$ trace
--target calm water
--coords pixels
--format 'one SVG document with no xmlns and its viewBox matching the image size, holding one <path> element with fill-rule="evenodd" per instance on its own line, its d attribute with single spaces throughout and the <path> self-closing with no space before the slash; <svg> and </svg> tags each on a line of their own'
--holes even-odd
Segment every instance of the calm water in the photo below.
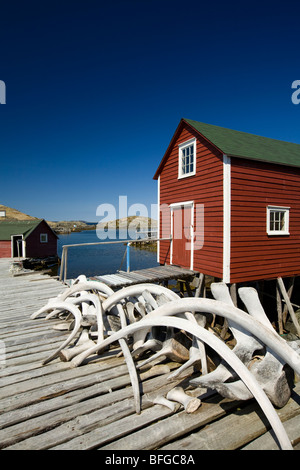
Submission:
<svg viewBox="0 0 300 470">
<path fill-rule="evenodd" d="M 67 278 L 75 278 L 82 273 L 88 276 L 107 274 L 113 273 L 120 269 L 126 271 L 126 255 L 121 268 L 121 263 L 127 246 L 120 242 L 120 244 L 102 245 L 78 247 L 72 247 L 68 249 Z M 134 270 L 158 266 L 156 252 L 149 252 L 151 251 L 137 249 L 132 246 L 130 248 L 130 269 Z M 80 232 L 73 232 L 69 234 L 59 235 L 58 246 L 58 255 L 61 259 L 63 245 L 82 243 L 88 243 L 101 242 L 96 235 L 96 230 L 89 230 Z M 102 241 L 111 241 L 108 239 Z"/>
</svg>

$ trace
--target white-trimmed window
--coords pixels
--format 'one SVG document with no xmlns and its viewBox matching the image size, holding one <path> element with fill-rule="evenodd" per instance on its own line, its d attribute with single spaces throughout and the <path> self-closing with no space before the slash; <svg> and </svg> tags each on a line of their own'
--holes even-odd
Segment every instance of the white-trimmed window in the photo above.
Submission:
<svg viewBox="0 0 300 470">
<path fill-rule="evenodd" d="M 47 243 L 48 241 L 48 234 L 46 233 L 41 233 L 40 236 L 40 242 L 43 243 Z"/>
<path fill-rule="evenodd" d="M 271 206 L 267 206 L 267 231 L 268 235 L 289 235 L 289 213 L 290 207 Z"/>
<path fill-rule="evenodd" d="M 196 171 L 196 139 L 194 138 L 188 141 L 183 143 L 179 145 L 179 161 L 178 174 L 178 178 L 181 178 L 190 176 L 195 175 Z"/>
</svg>

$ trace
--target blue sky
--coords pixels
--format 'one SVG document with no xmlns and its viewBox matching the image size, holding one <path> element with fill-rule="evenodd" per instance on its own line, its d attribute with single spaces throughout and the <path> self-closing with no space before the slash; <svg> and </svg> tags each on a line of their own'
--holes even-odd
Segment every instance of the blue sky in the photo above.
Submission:
<svg viewBox="0 0 300 470">
<path fill-rule="evenodd" d="M 1 4 L 0 42 L 1 46 L 0 77 L 6 84 L 6 105 L 0 105 L 0 203 L 48 220 L 80 220 L 97 221 L 96 210 L 100 204 L 113 204 L 118 211 L 119 196 L 127 196 L 128 206 L 139 203 L 149 208 L 158 201 L 156 183 L 152 178 L 179 122 L 183 117 L 269 137 L 300 143 L 300 106 L 292 103 L 292 82 L 300 79 L 299 42 L 299 21 L 300 5 L 298 1 L 217 1 L 213 2 L 165 0 L 123 0 L 104 2 L 100 0 L 70 0 L 34 1 L 12 0 Z"/>
</svg>

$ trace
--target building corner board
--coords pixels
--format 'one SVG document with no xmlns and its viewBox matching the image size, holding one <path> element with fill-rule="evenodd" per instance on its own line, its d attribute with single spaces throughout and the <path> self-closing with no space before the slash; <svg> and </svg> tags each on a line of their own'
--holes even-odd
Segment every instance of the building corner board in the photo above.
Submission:
<svg viewBox="0 0 300 470">
<path fill-rule="evenodd" d="M 230 283 L 230 258 L 231 236 L 231 158 L 224 154 L 223 155 L 223 282 Z"/>
<path fill-rule="evenodd" d="M 159 174 L 157 181 L 157 223 L 157 234 L 158 238 L 157 245 L 157 263 L 160 263 L 160 243 L 159 238 L 161 237 L 160 232 L 160 176 Z"/>
</svg>

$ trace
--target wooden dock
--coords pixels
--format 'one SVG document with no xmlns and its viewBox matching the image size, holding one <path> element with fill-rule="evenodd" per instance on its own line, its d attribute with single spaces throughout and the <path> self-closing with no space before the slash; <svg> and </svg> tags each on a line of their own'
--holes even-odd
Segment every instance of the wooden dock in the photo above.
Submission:
<svg viewBox="0 0 300 470">
<path fill-rule="evenodd" d="M 166 265 L 143 269 L 128 272 L 122 271 L 115 273 L 92 277 L 91 279 L 102 281 L 114 289 L 145 282 L 167 282 L 171 280 L 192 280 L 198 273 L 195 271 L 175 266 L 169 266 Z"/>
<path fill-rule="evenodd" d="M 0 259 L 0 448 L 7 450 L 32 450 L 55 449 L 80 450 L 99 449 L 103 451 L 130 451 L 143 450 L 164 453 L 181 452 L 197 458 L 193 451 L 202 449 L 221 450 L 251 448 L 278 449 L 277 444 L 269 431 L 269 426 L 256 401 L 236 402 L 221 398 L 218 394 L 210 394 L 204 389 L 191 389 L 188 393 L 202 398 L 202 404 L 196 412 L 188 414 L 180 407 L 174 412 L 164 406 L 153 403 L 153 398 L 159 392 L 165 394 L 178 383 L 187 386 L 183 378 L 168 382 L 168 373 L 179 365 L 166 361 L 161 367 L 150 369 L 145 368 L 139 375 L 142 405 L 142 414 L 136 415 L 130 379 L 125 362 L 117 346 L 77 368 L 71 368 L 69 363 L 57 359 L 43 366 L 42 361 L 51 354 L 69 333 L 54 328 L 60 322 L 56 319 L 46 320 L 42 318 L 30 319 L 30 315 L 67 287 L 57 280 L 37 273 L 14 277 L 9 274 L 9 260 Z M 297 382 L 288 405 L 277 411 L 296 449 L 300 440 L 300 386 Z M 189 370 L 187 375 L 194 372 Z"/>
</svg>

